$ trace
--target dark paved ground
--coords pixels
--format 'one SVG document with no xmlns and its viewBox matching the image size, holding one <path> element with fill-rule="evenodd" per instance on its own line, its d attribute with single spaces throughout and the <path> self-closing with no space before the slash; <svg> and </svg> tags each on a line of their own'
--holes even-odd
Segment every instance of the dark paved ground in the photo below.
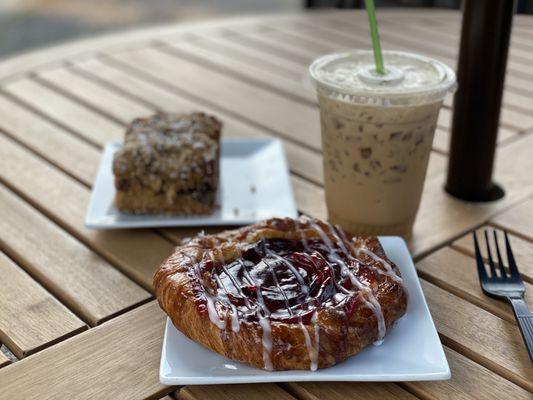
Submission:
<svg viewBox="0 0 533 400">
<path fill-rule="evenodd" d="M 257 13 L 287 12 L 301 9 L 302 0 L 0 0 L 0 57 L 5 57 L 18 52 L 28 51 L 34 48 L 72 39 L 136 27 L 191 20 L 206 19 L 224 15 L 235 15 Z"/>
</svg>

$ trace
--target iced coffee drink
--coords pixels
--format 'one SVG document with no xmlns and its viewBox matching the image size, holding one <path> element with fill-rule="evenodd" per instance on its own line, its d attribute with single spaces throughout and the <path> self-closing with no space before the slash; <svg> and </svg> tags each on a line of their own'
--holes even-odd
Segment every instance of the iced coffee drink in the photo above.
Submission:
<svg viewBox="0 0 533 400">
<path fill-rule="evenodd" d="M 455 87 L 455 76 L 452 70 L 443 64 L 427 58 L 401 52 L 385 52 L 386 75 L 380 76 L 374 72 L 372 53 L 362 51 L 325 56 L 315 61 L 310 68 L 311 74 L 317 86 L 321 118 L 326 197 L 329 219 L 354 234 L 376 234 L 409 236 L 411 232 L 420 201 L 438 114 L 445 94 Z"/>
</svg>

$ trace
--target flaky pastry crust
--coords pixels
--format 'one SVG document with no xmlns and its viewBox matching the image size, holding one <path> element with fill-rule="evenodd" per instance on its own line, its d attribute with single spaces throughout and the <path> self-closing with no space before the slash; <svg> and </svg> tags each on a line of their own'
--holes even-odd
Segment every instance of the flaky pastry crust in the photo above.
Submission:
<svg viewBox="0 0 533 400">
<path fill-rule="evenodd" d="M 213 235 L 202 235 L 187 241 L 174 252 L 155 273 L 154 282 L 156 296 L 162 309 L 168 314 L 176 328 L 198 343 L 230 359 L 270 370 L 312 369 L 329 367 L 359 352 L 368 345 L 380 339 L 393 323 L 406 312 L 407 296 L 398 269 L 387 257 L 377 237 L 358 237 L 349 239 L 341 229 L 315 219 L 274 218 L 250 226 Z M 284 299 L 280 297 L 262 273 L 266 268 L 277 277 L 276 284 Z M 267 261 L 252 261 L 263 251 Z"/>
</svg>

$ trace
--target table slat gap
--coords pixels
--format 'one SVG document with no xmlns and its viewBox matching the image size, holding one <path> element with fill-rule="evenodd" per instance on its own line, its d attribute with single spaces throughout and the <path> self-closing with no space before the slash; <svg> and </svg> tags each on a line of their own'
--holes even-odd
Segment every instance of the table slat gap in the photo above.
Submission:
<svg viewBox="0 0 533 400">
<path fill-rule="evenodd" d="M 129 114 L 129 118 L 133 119 L 134 118 L 138 115 L 134 107 L 130 107 L 132 108 L 125 108 L 124 112 L 128 112 Z M 65 82 L 64 86 L 57 86 L 59 90 L 65 91 L 70 90 L 74 90 L 77 86 L 72 82 L 71 81 L 68 90 Z M 106 93 L 109 92 L 109 94 L 114 96 L 117 95 L 114 91 L 110 92 L 108 91 L 113 88 L 106 88 Z M 101 108 L 96 108 L 96 106 L 94 106 L 94 111 L 96 112 L 100 112 Z M 300 176 L 302 179 L 307 180 L 307 176 L 301 175 Z M 317 156 L 315 162 L 320 163 L 320 161 L 318 157 Z M 147 109 L 145 110 L 147 113 L 151 110 Z M 108 113 L 114 112 L 110 109 Z M 133 103 L 131 104 L 138 104 L 138 100 L 136 103 L 131 102 Z M 59 82 L 56 82 L 56 85 L 59 85 Z M 152 112 L 154 111 L 156 110 L 152 110 Z"/>
<path fill-rule="evenodd" d="M 78 182 L 65 175 L 50 164 L 5 138 L 0 134 L 0 153 L 5 150 L 2 161 L 8 162 L 2 169 L 4 175 L 0 175 L 0 181 L 55 223 L 61 227 L 105 259 L 143 287 L 151 291 L 153 270 L 171 253 L 174 245 L 155 231 L 136 231 L 132 232 L 116 231 L 99 232 L 85 228 L 83 224 L 85 208 L 79 206 L 88 203 L 90 191 Z M 65 203 L 65 197 L 56 192 L 58 187 L 64 192 L 68 193 L 69 202 Z M 55 207 L 59 204 L 64 204 L 60 214 Z M 11 170 L 7 166 L 15 169 L 10 172 L 11 177 L 7 179 L 5 174 Z M 25 169 L 30 165 L 34 167 L 31 174 Z M 154 252 L 142 251 L 146 246 Z M 39 197 L 35 192 L 35 187 L 39 188 Z"/>
<path fill-rule="evenodd" d="M 212 109 L 201 104 L 181 96 L 174 91 L 170 90 L 165 86 L 153 85 L 153 83 L 132 75 L 128 75 L 127 82 L 122 83 L 117 81 L 113 83 L 109 80 L 117 73 L 127 73 L 120 69 L 114 69 L 114 65 L 97 64 L 101 67 L 106 68 L 106 73 L 112 74 L 105 80 L 89 70 L 96 68 L 96 64 L 90 69 L 78 65 L 78 72 L 85 74 L 90 79 L 96 79 L 102 84 L 134 100 L 150 106 L 157 110 L 161 110 L 171 112 L 176 110 L 175 105 L 178 104 L 180 108 L 197 109 L 203 109 L 220 117 L 225 123 L 223 134 L 232 136 L 245 137 L 253 136 L 260 137 L 269 137 L 273 136 L 283 140 L 293 172 L 316 184 L 323 184 L 322 161 L 317 150 L 300 147 L 300 143 L 296 141 L 290 136 L 280 135 L 268 129 L 259 128 L 217 109 Z M 136 87 L 140 90 L 148 92 L 152 95 L 143 97 L 125 90 L 131 87 Z M 294 162 L 305 163 L 301 167 Z"/>
<path fill-rule="evenodd" d="M 173 391 L 174 388 L 160 384 L 157 373 L 162 343 L 162 335 L 166 318 L 155 300 L 90 330 L 82 333 L 32 356 L 19 361 L 8 367 L 0 369 L 0 379 L 3 383 L 1 395 L 7 398 L 23 398 L 27 400 L 41 399 L 44 394 L 51 394 L 50 382 L 54 382 L 53 393 L 55 398 L 67 398 L 74 392 L 78 400 L 101 398 L 158 398 Z M 124 365 L 133 366 L 125 369 Z M 48 368 L 52 364 L 56 368 Z M 124 340 L 126 333 L 128 339 Z"/>
<path fill-rule="evenodd" d="M 72 101 L 78 103 L 84 107 L 110 120 L 119 125 L 123 126 L 129 122 L 119 118 L 102 108 L 97 107 L 87 101 L 80 95 L 70 90 L 62 88 L 60 85 L 55 84 L 53 80 L 46 77 L 46 74 L 42 74 L 35 77 L 35 81 L 51 90 L 52 90 Z M 103 146 L 101 143 L 99 147 Z"/>
<path fill-rule="evenodd" d="M 474 275 L 467 284 L 463 282 L 463 287 L 458 287 L 456 281 L 450 282 L 450 274 L 453 278 L 459 268 L 456 268 L 445 275 L 439 274 L 438 265 L 446 265 L 449 269 L 451 264 L 455 268 L 453 262 L 457 262 L 458 254 L 447 262 L 437 255 L 448 251 L 452 251 L 450 247 L 445 247 L 432 253 L 421 261 L 417 263 L 417 272 L 419 277 L 479 307 L 484 309 L 501 318 L 515 325 L 516 323 L 514 316 L 510 307 L 505 303 L 494 299 L 488 298 L 482 293 L 477 280 L 477 271 L 475 267 L 475 260 L 468 256 L 468 260 L 472 268 L 471 275 Z M 460 268 L 465 268 L 462 263 Z M 476 286 L 472 286 L 475 282 Z M 431 267 L 424 267 L 427 265 Z"/>
<path fill-rule="evenodd" d="M 302 65 L 308 65 L 312 59 L 312 57 L 309 53 L 299 49 L 295 50 L 294 48 L 280 44 L 260 35 L 248 33 L 244 34 L 232 28 L 223 29 L 232 40 L 235 41 L 243 46 L 250 46 L 256 49 L 264 50 L 266 53 L 271 54 L 277 57 L 284 58 Z"/>
<path fill-rule="evenodd" d="M 294 397 L 278 385 L 271 383 L 257 383 L 252 385 L 246 384 L 218 385 L 210 385 L 186 386 L 177 392 L 177 398 L 184 400 L 214 399 L 223 400 L 247 400 L 251 399 L 264 400 L 268 399 L 291 400 L 296 400 Z"/>
<path fill-rule="evenodd" d="M 317 147 L 298 141 L 294 137 L 288 136 L 285 133 L 274 130 L 262 124 L 249 119 L 238 114 L 231 110 L 221 108 L 217 105 L 206 101 L 202 98 L 184 91 L 175 86 L 170 87 L 169 84 L 155 76 L 151 75 L 145 71 L 133 67 L 127 63 L 111 57 L 106 57 L 105 61 L 113 64 L 117 67 L 153 84 L 154 84 L 163 89 L 170 90 L 179 96 L 183 97 L 188 100 L 199 104 L 206 103 L 204 107 L 212 109 L 216 113 L 220 112 L 220 113 L 228 115 L 254 128 L 270 134 L 277 137 L 281 137 L 294 143 L 303 148 L 316 154 L 320 153 Z"/>
<path fill-rule="evenodd" d="M 146 301 L 151 295 L 101 258 L 94 255 L 91 250 L 13 193 L 0 185 L 0 204 L 6 212 L 0 222 L 0 241 L 2 249 L 37 280 L 44 287 L 85 321 L 94 326 L 106 318 L 117 314 L 122 310 L 136 306 Z M 103 303 L 100 299 L 107 299 Z"/>
<path fill-rule="evenodd" d="M 270 55 L 265 55 L 264 53 L 252 48 L 238 45 L 238 43 L 221 37 L 213 37 L 209 35 L 195 32 L 197 40 L 194 43 L 195 45 L 223 55 L 230 55 L 258 66 L 262 66 L 271 71 L 275 71 L 288 79 L 300 79 L 302 74 L 302 69 L 300 64 L 294 63 L 282 58 L 274 58 Z M 167 43 L 176 44 L 175 38 L 165 39 L 161 38 Z"/>
<path fill-rule="evenodd" d="M 4 367 L 11 364 L 12 362 L 16 362 L 18 360 L 12 360 L 12 358 L 7 356 L 7 351 L 9 351 L 11 356 L 15 357 L 7 348 L 7 346 L 3 345 L 0 341 L 0 368 Z"/>
<path fill-rule="evenodd" d="M 30 152 L 34 153 L 37 156 L 51 165 L 60 170 L 66 175 L 68 175 L 71 179 L 75 180 L 82 185 L 89 188 L 91 184 L 90 180 L 84 176 L 80 176 L 76 171 L 71 171 L 64 166 L 60 161 L 56 161 L 50 158 L 38 148 L 33 147 L 31 144 L 22 141 L 22 140 L 17 134 L 13 134 L 12 131 L 8 131 L 0 127 L 0 135 L 2 135 L 16 143 Z"/>
<path fill-rule="evenodd" d="M 243 81 L 252 85 L 262 88 L 311 107 L 317 109 L 317 104 L 315 97 L 314 89 L 306 91 L 304 86 L 299 83 L 289 79 L 285 79 L 281 76 L 273 77 L 274 81 L 267 80 L 266 77 L 273 74 L 267 70 L 253 69 L 252 71 L 260 70 L 257 74 L 253 74 L 248 71 L 254 67 L 248 64 L 242 68 L 232 67 L 213 58 L 207 59 L 191 46 L 184 44 L 177 44 L 164 42 L 160 41 L 157 48 L 174 57 L 181 58 L 186 58 L 191 61 L 218 72 L 223 72 L 227 75 Z"/>
<path fill-rule="evenodd" d="M 84 74 L 89 79 L 94 78 L 100 83 L 133 99 L 160 110 L 174 111 L 176 110 L 169 107 L 168 103 L 175 104 L 177 100 L 185 104 L 186 107 L 202 107 L 201 104 L 190 103 L 182 98 L 175 98 L 171 96 L 178 96 L 173 92 L 169 91 L 162 96 L 161 89 L 154 90 L 154 88 L 149 86 L 148 82 L 134 80 L 133 76 L 128 76 L 126 83 L 119 79 L 118 71 L 110 70 L 109 67 L 99 64 L 99 61 L 93 60 L 89 67 L 85 67 L 81 65 L 76 65 L 77 69 L 84 68 L 76 72 Z M 293 173 L 314 183 L 322 184 L 322 159 L 313 155 L 306 155 L 303 160 L 305 149 L 296 148 L 294 143 L 285 140 L 285 146 L 289 156 L 289 161 Z M 208 108 L 208 112 L 213 112 L 220 116 L 225 122 L 224 133 L 234 134 L 238 132 L 244 136 L 257 135 L 261 137 L 269 134 L 256 132 L 255 128 L 247 126 L 241 126 L 243 122 L 236 126 L 236 122 L 232 121 L 227 121 L 230 117 Z M 431 176 L 444 169 L 445 165 L 445 160 L 435 156 L 431 158 L 428 174 Z M 138 92 L 144 92 L 149 91 L 151 96 L 142 97 L 130 92 L 125 92 L 126 88 L 131 90 L 132 86 L 138 88 Z M 295 160 L 301 160 L 306 164 L 300 168 L 294 165 Z M 100 75 L 105 72 L 107 75 L 105 81 Z M 103 66 L 106 71 L 101 71 Z M 153 101 L 148 101 L 149 97 Z M 117 85 L 123 85 L 118 88 Z"/>
<path fill-rule="evenodd" d="M 20 81 L 15 82 L 8 86 L 4 87 L 4 91 L 10 93 L 14 96 L 24 101 L 28 105 L 32 106 L 36 111 L 40 111 L 41 115 L 56 123 L 67 130 L 86 138 L 90 142 L 96 145 L 101 146 L 110 141 L 122 139 L 123 133 L 123 127 L 119 124 L 101 115 L 96 114 L 90 109 L 84 106 L 78 102 L 68 98 L 41 83 L 35 77 L 30 80 Z M 80 126 L 92 126 L 90 133 L 80 128 Z"/>
<path fill-rule="evenodd" d="M 327 398 L 331 400 L 341 400 L 349 398 L 358 398 L 368 400 L 394 399 L 411 400 L 415 400 L 419 398 L 408 391 L 402 388 L 397 383 L 387 382 L 336 382 L 333 389 L 330 382 L 300 382 L 294 383 L 288 382 L 280 385 L 291 394 L 295 397 L 302 400 L 315 400 Z"/>
<path fill-rule="evenodd" d="M 533 391 L 533 377 L 531 367 L 531 362 L 524 348 L 523 340 L 516 325 L 512 324 L 485 310 L 461 298 L 422 279 L 421 284 L 430 310 L 442 342 L 446 345 L 527 390 Z"/>
<path fill-rule="evenodd" d="M 509 236 L 513 250 L 513 253 L 519 267 L 523 279 L 526 283 L 533 284 L 533 265 L 530 260 L 533 258 L 533 253 L 532 238 L 522 237 L 509 232 Z M 475 257 L 474 243 L 471 235 L 467 234 L 452 243 L 452 248 L 471 258 Z M 478 228 L 477 233 L 478 239 L 483 241 L 483 230 L 486 229 L 498 229 L 498 227 L 494 225 L 485 225 Z M 500 233 L 499 239 L 502 252 L 504 250 L 504 245 L 503 234 Z M 486 248 L 483 245 L 480 250 L 483 258 L 487 260 Z M 531 293 L 531 297 L 533 300 L 533 287 L 526 286 L 526 292 Z M 506 258 L 504 251 L 503 256 L 505 262 Z M 529 306 L 533 309 L 533 303 Z"/>
<path fill-rule="evenodd" d="M 211 107 L 230 114 L 258 128 L 272 132 L 279 136 L 289 135 L 301 146 L 317 152 L 321 146 L 321 141 L 318 120 L 318 113 L 316 108 L 297 103 L 275 93 L 252 86 L 234 78 L 204 67 L 184 59 L 173 57 L 157 49 L 148 49 L 143 52 L 122 54 L 119 59 L 123 62 L 123 66 L 144 73 L 144 78 L 150 78 L 172 88 L 182 95 Z M 178 84 L 174 76 L 176 69 L 180 70 L 182 78 Z M 257 99 L 253 104 L 245 99 L 249 97 Z M 233 93 L 229 98 L 226 93 Z M 304 136 L 308 140 L 301 140 Z"/>
<path fill-rule="evenodd" d="M 0 94 L 6 97 L 10 100 L 24 107 L 35 114 L 41 117 L 50 123 L 57 126 L 61 129 L 68 132 L 82 140 L 95 148 L 99 147 L 98 141 L 85 137 L 77 132 L 71 128 L 63 124 L 59 121 L 51 117 L 34 105 L 27 102 L 16 94 L 8 91 L 6 91 L 2 88 L 0 88 Z M 20 82 L 19 80 L 13 82 L 13 84 Z"/>
<path fill-rule="evenodd" d="M 29 274 L 19 266 L 2 251 L 0 251 L 0 275 L 4 278 L 10 280 L 10 284 L 6 285 L 0 293 L 0 341 L 6 345 L 20 359 L 37 352 L 67 338 L 75 335 L 87 329 L 86 324 L 54 297 Z M 0 243 L 4 242 L 0 237 Z"/>
<path fill-rule="evenodd" d="M 468 399 L 477 400 L 481 399 L 486 400 L 490 399 L 497 400 L 530 400 L 531 396 L 530 392 L 509 381 L 497 374 L 455 351 L 445 346 L 444 348 L 452 373 L 451 379 L 444 381 L 412 382 L 403 382 L 400 385 L 419 397 L 426 399 Z"/>
</svg>

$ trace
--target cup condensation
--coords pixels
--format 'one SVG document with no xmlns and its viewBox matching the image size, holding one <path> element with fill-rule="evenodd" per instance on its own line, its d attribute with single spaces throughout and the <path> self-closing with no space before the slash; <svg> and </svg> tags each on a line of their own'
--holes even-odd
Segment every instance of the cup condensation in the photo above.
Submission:
<svg viewBox="0 0 533 400">
<path fill-rule="evenodd" d="M 405 52 L 383 52 L 387 71 L 385 76 L 376 75 L 373 66 L 373 53 L 366 50 L 323 56 L 311 64 L 310 72 L 317 88 L 321 120 L 326 201 L 330 221 L 341 226 L 352 234 L 391 235 L 410 236 L 420 202 L 437 119 L 445 95 L 455 88 L 455 75 L 449 67 L 435 60 Z"/>
</svg>

